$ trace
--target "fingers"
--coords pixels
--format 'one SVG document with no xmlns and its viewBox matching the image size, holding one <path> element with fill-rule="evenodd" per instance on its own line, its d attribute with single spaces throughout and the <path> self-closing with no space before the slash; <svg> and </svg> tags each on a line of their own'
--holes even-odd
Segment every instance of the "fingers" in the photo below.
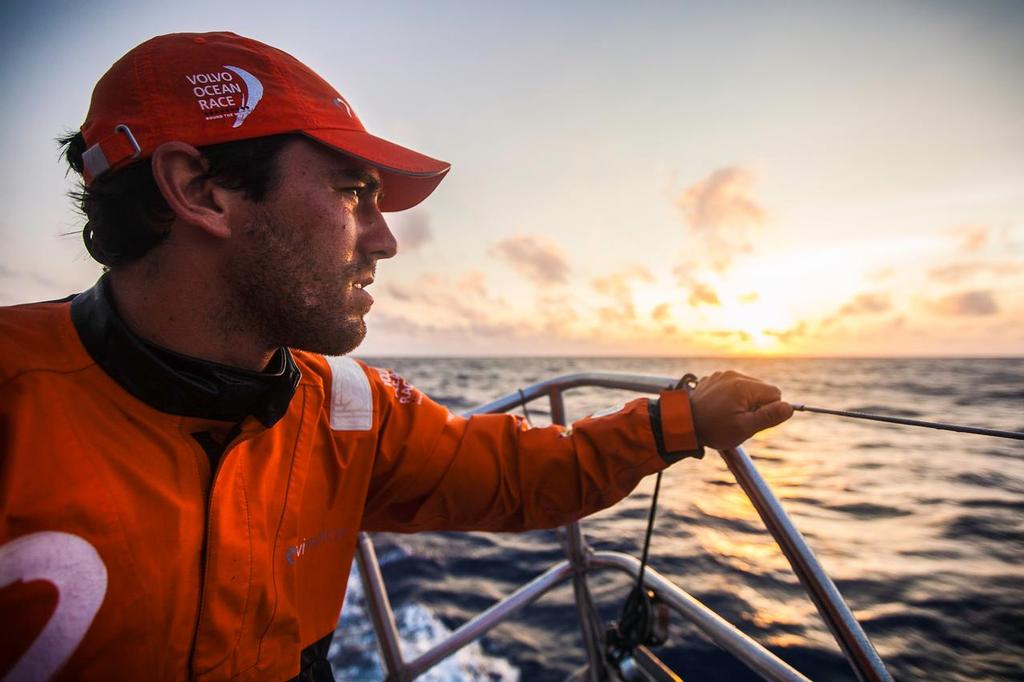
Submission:
<svg viewBox="0 0 1024 682">
<path fill-rule="evenodd" d="M 781 390 L 776 386 L 764 383 L 756 379 L 742 379 L 740 384 L 746 392 L 746 396 L 750 401 L 749 406 L 755 407 L 781 400 Z"/>
<path fill-rule="evenodd" d="M 733 370 L 726 370 L 724 371 L 716 371 L 708 375 L 701 376 L 698 381 L 698 385 L 702 383 L 741 382 L 751 382 L 761 384 L 765 383 L 758 378 Z"/>
<path fill-rule="evenodd" d="M 709 377 L 702 378 L 698 384 L 698 389 L 708 392 L 713 391 L 724 391 L 734 394 L 744 404 L 740 406 L 749 409 L 754 409 L 763 404 L 781 400 L 781 391 L 778 387 L 764 382 L 756 378 L 731 371 L 715 372 Z"/>
<path fill-rule="evenodd" d="M 777 425 L 789 419 L 793 412 L 792 405 L 782 400 L 781 388 L 733 371 L 714 372 L 708 377 L 703 378 L 691 395 L 694 423 L 699 437 L 704 445 L 717 449 L 732 447 L 741 443 L 760 431 Z"/>
<path fill-rule="evenodd" d="M 706 375 L 701 377 L 700 381 L 704 381 L 709 379 L 728 378 L 748 379 L 757 381 L 756 377 L 751 376 L 735 370 L 722 370 L 712 372 L 711 375 Z"/>
<path fill-rule="evenodd" d="M 779 400 L 762 405 L 752 412 L 748 413 L 748 427 L 752 435 L 757 432 L 777 425 L 789 419 L 793 413 L 793 409 L 791 403 Z"/>
</svg>

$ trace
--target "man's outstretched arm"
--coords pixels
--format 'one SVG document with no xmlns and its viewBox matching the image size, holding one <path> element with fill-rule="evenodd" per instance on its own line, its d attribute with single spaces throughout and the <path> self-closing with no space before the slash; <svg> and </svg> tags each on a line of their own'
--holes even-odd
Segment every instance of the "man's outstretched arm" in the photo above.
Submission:
<svg viewBox="0 0 1024 682">
<path fill-rule="evenodd" d="M 738 444 L 757 431 L 785 420 L 792 410 L 779 400 L 779 389 L 736 373 L 719 373 L 702 381 L 689 399 L 685 391 L 667 392 L 659 400 L 635 399 L 615 413 L 582 419 L 569 427 L 530 428 L 516 415 L 480 415 L 470 418 L 456 417 L 393 374 L 367 367 L 380 412 L 377 453 L 363 521 L 363 529 L 407 532 L 430 530 L 472 530 L 517 531 L 561 525 L 611 505 L 629 494 L 641 479 L 685 455 L 697 453 L 699 445 L 722 448 Z"/>
</svg>

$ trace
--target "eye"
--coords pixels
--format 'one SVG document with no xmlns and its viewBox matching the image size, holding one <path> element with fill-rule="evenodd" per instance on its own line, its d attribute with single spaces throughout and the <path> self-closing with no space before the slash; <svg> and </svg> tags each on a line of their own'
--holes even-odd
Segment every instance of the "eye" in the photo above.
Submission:
<svg viewBox="0 0 1024 682">
<path fill-rule="evenodd" d="M 374 205 L 379 205 L 382 193 L 382 188 L 379 183 L 371 182 L 366 183 L 352 184 L 345 184 L 335 187 L 335 191 L 360 203 L 371 203 Z"/>
<path fill-rule="evenodd" d="M 356 199 L 361 198 L 366 186 L 358 185 L 356 186 L 345 186 L 336 188 L 337 192 L 343 195 L 349 196 Z"/>
</svg>

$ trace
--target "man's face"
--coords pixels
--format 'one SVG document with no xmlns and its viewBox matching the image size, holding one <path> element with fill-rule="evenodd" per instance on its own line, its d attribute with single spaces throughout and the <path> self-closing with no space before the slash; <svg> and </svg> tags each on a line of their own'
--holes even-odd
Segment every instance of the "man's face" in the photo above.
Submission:
<svg viewBox="0 0 1024 682">
<path fill-rule="evenodd" d="M 238 308 L 227 312 L 229 325 L 257 334 L 269 346 L 285 346 L 331 355 L 345 354 L 357 347 L 367 332 L 363 317 L 372 306 L 372 298 L 363 288 L 372 282 L 377 260 L 394 256 L 397 244 L 378 208 L 380 181 L 376 170 L 366 167 L 311 141 L 300 139 L 288 145 L 278 158 L 277 182 L 262 201 L 254 203 L 232 242 L 224 274 Z"/>
</svg>

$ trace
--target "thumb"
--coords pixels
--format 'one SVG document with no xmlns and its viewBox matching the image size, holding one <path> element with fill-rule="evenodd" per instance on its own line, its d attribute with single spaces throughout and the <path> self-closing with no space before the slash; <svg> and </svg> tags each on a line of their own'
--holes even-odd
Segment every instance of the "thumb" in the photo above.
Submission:
<svg viewBox="0 0 1024 682">
<path fill-rule="evenodd" d="M 748 414 L 749 419 L 748 423 L 752 434 L 784 422 L 792 416 L 793 412 L 792 405 L 785 401 L 777 400 L 763 405 Z"/>
</svg>

